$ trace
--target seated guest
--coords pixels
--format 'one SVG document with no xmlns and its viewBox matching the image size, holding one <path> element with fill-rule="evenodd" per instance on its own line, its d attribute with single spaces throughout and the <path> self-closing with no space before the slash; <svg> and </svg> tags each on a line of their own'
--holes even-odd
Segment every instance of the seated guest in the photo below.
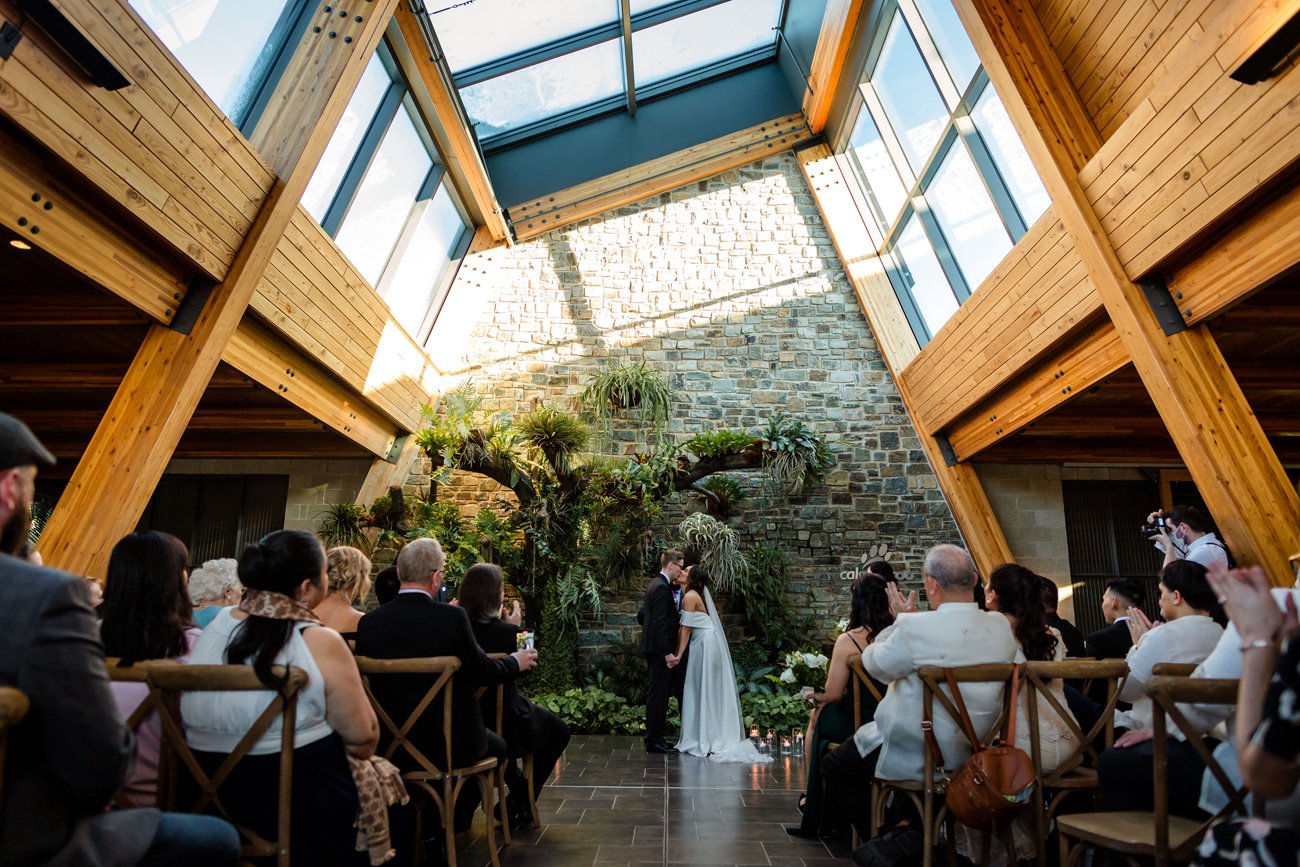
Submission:
<svg viewBox="0 0 1300 867">
<path fill-rule="evenodd" d="M 862 659 L 868 674 L 889 686 L 871 722 L 864 725 L 846 742 L 823 758 L 822 771 L 830 797 L 840 799 L 861 837 L 869 838 L 870 786 L 873 777 L 889 780 L 920 780 L 924 771 L 925 741 L 921 727 L 924 687 L 917 672 L 921 667 L 1011 663 L 1017 655 L 1016 644 L 1007 619 L 998 613 L 980 611 L 974 600 L 975 567 L 968 553 L 956 545 L 938 545 L 928 552 L 923 565 L 923 585 L 933 612 L 915 613 L 915 592 L 905 600 L 897 589 L 889 588 L 891 608 L 898 619 L 863 650 Z M 961 690 L 976 730 L 986 730 L 1001 713 L 1001 684 L 965 684 Z M 939 713 L 932 727 L 949 768 L 955 768 L 970 755 L 970 745 L 947 714 Z"/>
<path fill-rule="evenodd" d="M 813 705 L 807 740 L 807 791 L 800 799 L 801 825 L 787 830 L 799 836 L 813 836 L 832 833 L 845 819 L 832 803 L 823 805 L 821 762 L 828 745 L 844 743 L 853 734 L 854 711 L 852 700 L 850 659 L 861 655 L 862 651 L 894 622 L 887 593 L 888 581 L 873 571 L 878 564 L 872 563 L 853 585 L 849 620 L 846 631 L 836 638 L 823 691 L 814 693 L 806 699 Z M 877 701 L 868 689 L 860 689 L 861 719 L 868 720 L 874 716 Z M 877 689 L 883 694 L 885 686 L 877 683 Z"/>
<path fill-rule="evenodd" d="M 1072 623 L 1066 620 L 1058 614 L 1059 598 L 1059 589 L 1056 582 L 1044 576 L 1038 576 L 1040 583 L 1042 601 L 1045 609 L 1045 623 L 1059 634 L 1064 644 L 1065 651 L 1064 656 L 1072 658 L 1082 658 L 1085 654 L 1085 640 L 1080 630 Z"/>
<path fill-rule="evenodd" d="M 1098 659 L 1124 659 L 1132 645 L 1132 636 L 1127 625 L 1132 608 L 1141 608 L 1144 603 L 1144 593 L 1142 585 L 1136 580 L 1123 578 L 1110 581 L 1102 597 L 1101 610 L 1107 626 L 1089 635 L 1085 640 L 1085 655 Z"/>
<path fill-rule="evenodd" d="M 1153 809 L 1153 787 L 1152 700 L 1144 694 L 1157 663 L 1200 663 L 1209 655 L 1225 631 L 1211 618 L 1217 607 L 1215 594 L 1207 582 L 1205 567 L 1189 560 L 1176 560 L 1162 570 L 1159 587 L 1159 606 L 1166 623 L 1154 625 L 1139 608 L 1131 609 L 1128 625 L 1135 641 L 1126 658 L 1129 671 L 1119 698 L 1133 704 L 1128 714 L 1117 714 L 1117 725 L 1125 723 L 1130 730 L 1100 755 L 1097 767 L 1103 802 L 1108 811 L 1148 811 Z M 1171 738 L 1169 745 L 1170 810 L 1173 814 L 1195 818 L 1199 813 L 1197 803 L 1204 764 L 1191 746 Z"/>
<path fill-rule="evenodd" d="M 206 561 L 189 575 L 188 588 L 190 599 L 194 606 L 193 621 L 200 629 L 206 628 L 221 608 L 238 604 L 244 589 L 238 578 L 238 564 L 234 558 L 222 558 Z"/>
<path fill-rule="evenodd" d="M 107 590 L 100 632 L 108 656 L 118 658 L 122 667 L 145 660 L 166 659 L 186 660 L 201 631 L 192 625 L 190 603 L 186 588 L 186 567 L 190 555 L 181 541 L 172 535 L 154 531 L 133 532 L 118 542 L 109 557 Z M 154 712 L 137 728 L 135 761 L 131 774 L 122 791 L 135 806 L 150 806 L 156 802 L 158 763 L 162 740 L 161 722 Z M 112 682 L 111 687 L 120 716 L 126 720 L 148 696 L 148 685 L 134 682 Z"/>
<path fill-rule="evenodd" d="M 374 584 L 375 597 L 379 605 L 384 605 L 396 598 L 401 586 L 396 565 L 384 568 L 377 573 Z"/>
<path fill-rule="evenodd" d="M 1300 721 L 1296 711 L 1300 701 L 1300 618 L 1297 614 L 1299 590 L 1276 591 L 1259 567 L 1231 571 L 1221 566 L 1211 567 L 1208 578 L 1225 605 L 1232 624 L 1230 631 L 1238 634 L 1236 660 L 1239 680 L 1234 743 L 1241 777 L 1255 797 L 1269 799 L 1269 808 L 1281 802 L 1289 808 L 1280 815 L 1270 809 L 1268 822 L 1258 819 L 1230 819 L 1214 826 L 1201 845 L 1196 863 L 1204 865 L 1241 864 L 1284 864 L 1295 860 L 1300 847 L 1300 822 L 1295 809 L 1300 789 Z"/>
<path fill-rule="evenodd" d="M 505 659 L 490 660 L 475 640 L 467 613 L 461 608 L 433 600 L 441 587 L 445 557 L 436 539 L 418 539 L 406 545 L 398 555 L 397 567 L 402 587 L 394 600 L 363 616 L 357 630 L 356 655 L 382 659 L 396 659 L 456 656 L 462 664 L 454 677 L 452 762 L 457 768 L 470 765 L 486 756 L 507 757 L 505 740 L 485 728 L 474 690 L 479 686 L 506 682 L 536 666 L 537 651 L 520 649 Z M 433 678 L 378 678 L 371 685 L 376 698 L 394 720 L 404 722 L 426 694 Z M 443 740 L 442 697 L 427 708 L 410 734 L 411 743 L 437 765 L 445 761 L 447 747 Z M 467 828 L 478 803 L 478 787 L 470 786 L 461 792 L 457 805 L 456 828 Z M 403 771 L 416 769 L 416 761 L 401 749 L 392 759 Z"/>
<path fill-rule="evenodd" d="M 370 588 L 371 561 L 359 550 L 348 546 L 338 546 L 327 550 L 328 593 L 314 610 L 323 623 L 339 632 L 346 639 L 354 639 L 357 625 L 364 613 L 353 606 L 364 599 Z"/>
<path fill-rule="evenodd" d="M 532 822 L 525 780 L 515 760 L 533 753 L 533 796 L 537 799 L 572 736 L 567 725 L 561 718 L 520 696 L 512 678 L 504 686 L 503 733 L 507 746 L 506 780 L 510 787 L 509 815 L 512 827 Z M 508 616 L 504 610 L 504 582 L 501 570 L 493 564 L 476 564 L 467 570 L 459 586 L 458 603 L 469 617 L 474 636 L 480 647 L 487 653 L 512 653 L 518 650 L 517 637 L 522 630 L 520 626 L 522 616 L 517 600 Z M 496 713 L 496 690 L 488 689 L 479 701 L 485 720 L 494 721 Z"/>
<path fill-rule="evenodd" d="M 25 718 L 8 732 L 3 811 L 0 815 L 0 865 L 101 865 L 105 867 L 152 867 L 175 864 L 233 867 L 239 856 L 239 838 L 231 824 L 211 817 L 164 814 L 151 808 L 105 812 L 111 798 L 127 777 L 133 751 L 131 736 L 115 708 L 95 619 L 83 578 L 33 564 L 14 556 L 29 531 L 37 465 L 52 466 L 55 460 L 21 421 L 0 412 L 0 685 L 19 688 L 31 703 Z"/>
<path fill-rule="evenodd" d="M 250 664 L 268 691 L 280 687 L 286 675 L 272 667 L 289 665 L 304 670 L 310 679 L 297 696 L 292 796 L 291 857 L 294 865 L 365 865 L 369 860 L 356 850 L 359 800 L 348 758 L 367 759 L 375 750 L 379 725 L 365 694 L 353 656 L 338 632 L 323 626 L 310 609 L 326 595 L 326 558 L 319 540 L 308 532 L 277 531 L 245 549 L 239 559 L 239 578 L 247 590 L 238 607 L 220 610 L 193 648 L 191 664 Z M 182 695 L 181 706 L 187 740 L 208 773 L 215 771 L 273 699 L 269 692 L 193 692 Z M 278 722 L 256 743 L 223 784 L 222 801 L 236 820 L 268 839 L 275 839 L 279 789 L 280 733 Z"/>
<path fill-rule="evenodd" d="M 1042 582 L 1048 580 L 1017 564 L 1011 563 L 998 566 L 989 576 L 986 595 L 989 610 L 1002 614 L 1009 621 L 1018 650 L 1015 662 L 1053 662 L 1065 659 L 1066 649 L 1057 630 L 1047 625 Z M 1038 696 L 1037 707 L 1041 769 L 1045 772 L 1055 771 L 1077 749 L 1078 743 L 1067 722 L 1061 718 L 1046 698 Z M 1023 812 L 1010 825 L 1018 859 L 1031 860 L 1036 853 L 1033 817 Z M 1033 755 L 1028 708 L 1028 692 L 1022 689 L 1018 696 L 1016 745 L 1028 755 Z M 958 849 L 969 858 L 978 859 L 985 843 L 981 834 L 959 825 L 958 832 Z M 1000 845 L 990 845 L 987 864 L 1006 864 L 1006 850 Z M 1049 681 L 1048 687 L 1061 705 L 1065 705 L 1062 680 Z"/>
</svg>

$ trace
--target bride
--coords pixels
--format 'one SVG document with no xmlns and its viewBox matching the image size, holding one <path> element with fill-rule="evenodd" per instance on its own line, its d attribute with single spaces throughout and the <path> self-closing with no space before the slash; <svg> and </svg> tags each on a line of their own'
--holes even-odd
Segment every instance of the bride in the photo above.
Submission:
<svg viewBox="0 0 1300 867">
<path fill-rule="evenodd" d="M 708 574 L 701 565 L 695 565 L 685 570 L 680 579 L 684 586 L 677 652 L 673 664 L 685 654 L 689 643 L 690 654 L 685 674 L 681 711 L 681 734 L 675 748 L 681 753 L 708 757 L 714 761 L 754 763 L 771 762 L 772 758 L 761 754 L 745 735 L 732 663 L 725 635 L 707 586 Z"/>
</svg>

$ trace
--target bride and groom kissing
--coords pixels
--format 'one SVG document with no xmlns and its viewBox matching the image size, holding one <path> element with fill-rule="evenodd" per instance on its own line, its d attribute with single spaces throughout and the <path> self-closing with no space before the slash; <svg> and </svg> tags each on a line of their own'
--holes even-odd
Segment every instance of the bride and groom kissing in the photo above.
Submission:
<svg viewBox="0 0 1300 867">
<path fill-rule="evenodd" d="M 649 668 L 646 708 L 646 751 L 650 753 L 684 753 L 719 761 L 757 763 L 772 760 L 762 755 L 745 735 L 735 677 L 726 637 L 709 591 L 707 571 L 699 564 L 686 568 L 683 552 L 670 548 L 660 556 L 660 572 L 649 583 L 639 619 L 643 627 L 642 646 Z M 681 714 L 681 734 L 675 747 L 669 747 L 663 737 L 670 693 L 678 697 Z"/>
</svg>

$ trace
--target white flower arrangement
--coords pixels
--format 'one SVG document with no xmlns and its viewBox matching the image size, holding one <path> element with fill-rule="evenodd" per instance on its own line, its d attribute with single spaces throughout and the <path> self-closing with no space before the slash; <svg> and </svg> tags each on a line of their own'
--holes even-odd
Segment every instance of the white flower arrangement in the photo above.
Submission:
<svg viewBox="0 0 1300 867">
<path fill-rule="evenodd" d="M 795 688 L 806 686 L 819 688 L 824 684 L 829 660 L 827 656 L 819 652 L 796 651 L 785 654 L 783 660 L 785 667 L 777 679 L 779 682 Z"/>
</svg>

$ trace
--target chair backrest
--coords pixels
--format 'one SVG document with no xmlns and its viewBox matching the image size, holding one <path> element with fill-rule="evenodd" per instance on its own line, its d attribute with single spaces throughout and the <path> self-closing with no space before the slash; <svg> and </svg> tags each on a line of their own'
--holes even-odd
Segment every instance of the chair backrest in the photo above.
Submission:
<svg viewBox="0 0 1300 867">
<path fill-rule="evenodd" d="M 1004 685 L 999 712 L 992 725 L 984 732 L 976 732 L 976 741 L 966 734 L 959 710 L 947 690 L 945 669 L 937 666 L 923 666 L 918 673 L 923 685 L 923 706 L 924 720 L 935 721 L 934 705 L 938 703 L 952 720 L 957 729 L 971 744 L 972 750 L 979 750 L 996 740 L 1005 739 L 1014 710 L 1009 700 L 1011 690 L 1004 687 L 1009 684 L 1017 666 L 1010 663 L 996 663 L 950 668 L 959 688 L 962 683 L 999 683 Z M 925 772 L 927 785 L 932 782 L 936 767 L 933 752 L 927 747 L 925 751 Z M 945 755 L 946 771 L 954 771 L 959 765 L 953 763 L 954 756 Z"/>
<path fill-rule="evenodd" d="M 26 715 L 30 707 L 30 703 L 26 695 L 16 688 L 5 686 L 0 686 L 0 803 L 2 803 L 6 743 L 9 730 L 19 724 Z"/>
<path fill-rule="evenodd" d="M 275 857 L 283 866 L 289 863 L 290 824 L 297 696 L 310 678 L 301 668 L 275 668 L 276 675 L 285 677 L 285 682 L 234 748 L 210 776 L 200 764 L 186 741 L 179 712 L 181 692 L 271 692 L 257 677 L 252 667 L 244 665 L 196 665 L 157 660 L 144 666 L 145 677 L 150 689 L 153 709 L 158 712 L 162 727 L 164 753 L 168 754 L 169 780 L 159 782 L 159 808 L 201 813 L 213 808 L 235 825 L 243 840 L 242 853 L 248 857 Z M 276 841 L 269 841 L 234 820 L 221 800 L 220 788 L 247 753 L 267 732 L 278 717 L 281 721 L 280 773 Z M 182 766 L 197 786 L 198 793 L 193 803 L 181 804 L 174 776 Z"/>
<path fill-rule="evenodd" d="M 878 686 L 874 680 L 868 675 L 862 662 L 861 656 L 855 653 L 849 657 L 848 662 L 852 695 L 855 731 L 864 724 L 861 708 L 863 691 L 870 693 L 878 704 L 884 698 Z"/>
<path fill-rule="evenodd" d="M 399 750 L 404 750 L 416 763 L 420 770 L 404 774 L 407 778 L 437 780 L 453 767 L 452 760 L 452 678 L 461 665 L 459 658 L 451 656 L 407 659 L 386 660 L 357 656 L 356 660 L 366 693 L 381 724 L 391 738 L 383 753 L 383 758 L 392 761 Z M 426 692 L 400 726 L 376 698 L 373 688 L 375 678 L 422 675 L 431 679 Z M 442 700 L 444 763 L 441 768 L 417 746 L 411 742 L 410 735 L 432 703 L 440 696 Z"/>
<path fill-rule="evenodd" d="M 1152 672 L 1153 676 L 1182 677 L 1190 677 L 1197 667 L 1197 663 L 1179 663 L 1166 662 L 1154 664 Z"/>
<path fill-rule="evenodd" d="M 1185 860 L 1190 856 L 1208 828 L 1230 814 L 1246 814 L 1245 800 L 1250 791 L 1242 784 L 1234 782 L 1200 737 L 1188 737 L 1187 742 L 1204 762 L 1207 770 L 1213 775 L 1227 795 L 1227 803 L 1201 824 L 1198 830 L 1175 853 L 1169 850 L 1168 771 L 1168 722 L 1172 722 L 1185 732 L 1194 730 L 1176 705 L 1183 703 L 1236 705 L 1239 681 L 1231 679 L 1207 679 L 1165 675 L 1153 677 L 1145 691 L 1153 700 L 1154 761 L 1155 849 L 1157 853 L 1167 853 L 1174 860 Z M 1263 800 L 1256 798 L 1255 811 L 1262 816 Z"/>
<path fill-rule="evenodd" d="M 475 698 L 481 700 L 489 688 L 495 690 L 495 711 L 491 729 L 498 735 L 504 737 L 503 723 L 504 719 L 504 697 L 505 683 L 499 683 L 492 687 L 485 685 L 477 687 L 475 691 Z M 486 655 L 491 659 L 503 659 L 510 655 L 503 653 L 491 653 Z"/>
<path fill-rule="evenodd" d="M 105 660 L 109 680 L 115 683 L 138 683 L 145 687 L 146 695 L 125 721 L 126 725 L 136 736 L 139 745 L 141 726 L 154 714 L 156 704 L 161 698 L 161 693 L 148 689 L 147 673 L 151 667 L 176 665 L 174 660 L 146 660 L 123 666 L 119 658 L 110 657 Z M 113 797 L 114 806 L 119 809 L 129 809 L 147 805 L 137 803 L 123 790 L 119 790 Z M 158 777 L 159 786 L 166 779 L 170 779 L 172 775 L 163 765 L 165 759 L 171 755 L 171 751 L 161 749 L 160 743 Z M 178 707 L 172 707 L 173 713 L 179 713 Z M 174 797 L 167 795 L 168 802 L 174 801 Z"/>
<path fill-rule="evenodd" d="M 1122 681 L 1128 674 L 1126 662 L 1121 659 L 1069 659 L 1057 662 L 1033 661 L 1024 664 L 1024 678 L 1027 689 L 1027 710 L 1032 756 L 1035 767 L 1041 770 L 1040 711 L 1038 699 L 1043 699 L 1073 735 L 1076 745 L 1073 752 L 1061 760 L 1055 770 L 1042 776 L 1042 785 L 1051 789 L 1063 777 L 1090 757 L 1094 766 L 1100 753 L 1095 744 L 1102 735 L 1104 747 L 1112 746 L 1114 739 L 1113 719 Z M 1050 682 L 1057 679 L 1105 680 L 1107 690 L 1107 700 L 1103 712 L 1089 731 L 1084 732 L 1068 708 L 1064 707 L 1049 687 Z"/>
</svg>

